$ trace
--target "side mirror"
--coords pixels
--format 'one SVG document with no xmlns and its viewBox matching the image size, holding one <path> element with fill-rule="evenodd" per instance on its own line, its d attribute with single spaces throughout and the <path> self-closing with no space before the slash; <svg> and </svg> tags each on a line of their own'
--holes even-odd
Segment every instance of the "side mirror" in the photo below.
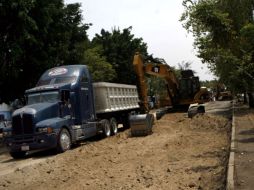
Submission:
<svg viewBox="0 0 254 190">
<path fill-rule="evenodd" d="M 23 103 L 22 102 L 20 99 L 15 99 L 12 103 L 11 105 L 12 109 L 15 109 L 13 110 L 18 109 L 22 107 L 23 107 Z"/>
</svg>

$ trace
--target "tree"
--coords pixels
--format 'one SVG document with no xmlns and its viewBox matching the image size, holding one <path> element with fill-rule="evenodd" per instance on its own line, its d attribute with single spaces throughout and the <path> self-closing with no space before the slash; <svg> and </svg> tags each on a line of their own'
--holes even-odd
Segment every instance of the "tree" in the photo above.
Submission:
<svg viewBox="0 0 254 190">
<path fill-rule="evenodd" d="M 188 31 L 192 32 L 195 39 L 194 45 L 198 50 L 198 55 L 219 78 L 224 83 L 234 91 L 237 92 L 249 91 L 253 88 L 253 84 L 250 84 L 250 80 L 254 75 L 253 64 L 253 53 L 251 49 L 253 43 L 252 36 L 253 30 L 252 26 L 253 22 L 252 8 L 254 4 L 254 0 L 247 0 L 243 1 L 235 0 L 200 0 L 196 1 L 186 0 L 183 3 L 185 10 L 180 21 L 184 21 L 184 26 Z"/>
<path fill-rule="evenodd" d="M 6 101 L 6 99 L 17 91 L 20 91 L 21 86 L 18 84 L 14 85 L 12 81 L 16 81 L 23 72 L 23 68 L 24 62 L 22 61 L 25 56 L 24 44 L 27 43 L 37 42 L 34 36 L 29 34 L 34 30 L 38 30 L 35 22 L 28 13 L 34 8 L 34 3 L 27 1 L 1 1 L 0 12 L 0 23 L 1 27 L 0 34 L 0 44 L 1 42 L 0 53 L 1 60 L 0 67 L 0 81 L 1 96 L 3 101 Z"/>
<path fill-rule="evenodd" d="M 96 35 L 92 41 L 92 46 L 98 46 L 98 45 L 102 47 L 102 56 L 105 56 L 107 62 L 111 64 L 116 73 L 116 77 L 113 79 L 119 83 L 134 84 L 136 83 L 134 70 L 132 65 L 133 57 L 136 51 L 138 51 L 147 56 L 147 47 L 146 43 L 144 43 L 142 38 L 135 38 L 133 34 L 131 34 L 131 27 L 122 30 L 121 32 L 119 29 L 113 29 L 112 32 L 106 31 L 102 29 L 100 34 L 96 34 Z"/>
<path fill-rule="evenodd" d="M 97 82 L 100 81 L 105 81 L 103 82 L 112 81 L 116 78 L 116 73 L 111 64 L 106 61 L 106 57 L 104 56 L 102 56 L 102 48 L 99 46 L 95 46 L 95 47 L 87 49 L 85 52 L 84 57 L 84 61 L 87 66 L 88 64 L 89 70 L 92 74 L 93 81 Z"/>
<path fill-rule="evenodd" d="M 178 67 L 180 71 L 185 70 L 191 69 L 191 64 L 193 63 L 186 61 L 182 61 L 176 65 L 178 66 Z"/>
<path fill-rule="evenodd" d="M 1 42 L 0 53 L 1 58 L 0 63 L 0 97 L 5 101 L 14 99 L 23 95 L 25 89 L 29 88 L 35 85 L 40 75 L 47 69 L 54 66 L 66 64 L 82 64 L 84 51 L 88 40 L 86 32 L 90 25 L 82 23 L 82 18 L 79 4 L 64 5 L 63 0 L 45 0 L 41 1 L 37 0 L 2 0 L 0 4 L 0 23 L 1 27 L 0 32 L 0 44 Z"/>
</svg>

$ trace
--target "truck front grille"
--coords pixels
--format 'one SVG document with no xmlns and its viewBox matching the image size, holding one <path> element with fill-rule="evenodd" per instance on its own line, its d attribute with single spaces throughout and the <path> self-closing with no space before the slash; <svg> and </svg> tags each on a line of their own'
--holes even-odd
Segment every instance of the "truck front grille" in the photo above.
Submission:
<svg viewBox="0 0 254 190">
<path fill-rule="evenodd" d="M 32 134 L 34 132 L 33 125 L 33 115 L 29 114 L 24 114 L 21 116 L 22 115 L 17 115 L 12 118 L 12 129 L 13 129 L 12 131 L 13 135 L 28 134 Z"/>
<path fill-rule="evenodd" d="M 22 134 L 23 132 L 22 120 L 20 115 L 16 115 L 18 116 L 14 116 L 12 119 L 12 134 L 15 135 Z"/>
</svg>

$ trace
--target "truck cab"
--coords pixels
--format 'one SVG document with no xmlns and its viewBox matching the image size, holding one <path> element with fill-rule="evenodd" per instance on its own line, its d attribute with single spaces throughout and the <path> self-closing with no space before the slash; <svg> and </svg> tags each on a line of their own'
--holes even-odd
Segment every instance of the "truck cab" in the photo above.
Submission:
<svg viewBox="0 0 254 190">
<path fill-rule="evenodd" d="M 5 143 L 9 149 L 12 157 L 17 158 L 23 157 L 27 151 L 48 148 L 56 148 L 58 152 L 63 152 L 69 149 L 72 142 L 90 137 L 97 133 L 96 116 L 93 101 L 94 103 L 93 88 L 91 78 L 86 65 L 70 65 L 68 66 L 62 66 L 50 69 L 43 74 L 34 88 L 26 90 L 25 94 L 26 98 L 26 105 L 23 107 L 14 111 L 12 115 L 12 127 L 6 128 L 3 133 Z"/>
</svg>

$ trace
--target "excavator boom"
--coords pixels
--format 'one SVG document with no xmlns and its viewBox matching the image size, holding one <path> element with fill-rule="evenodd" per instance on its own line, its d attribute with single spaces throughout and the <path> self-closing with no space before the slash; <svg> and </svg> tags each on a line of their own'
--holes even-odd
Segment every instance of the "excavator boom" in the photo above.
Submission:
<svg viewBox="0 0 254 190">
<path fill-rule="evenodd" d="M 130 117 L 131 131 L 134 136 L 140 134 L 147 135 L 151 129 L 153 118 L 149 113 L 148 98 L 148 88 L 146 82 L 146 74 L 147 74 L 162 78 L 166 81 L 166 86 L 169 98 L 168 105 L 174 106 L 187 107 L 191 104 L 196 103 L 203 103 L 202 96 L 206 95 L 206 91 L 204 89 L 200 89 L 199 79 L 193 75 L 193 71 L 187 70 L 182 72 L 182 77 L 179 82 L 170 66 L 163 62 L 156 60 L 156 61 L 149 59 L 144 59 L 141 54 L 137 52 L 134 56 L 133 63 L 134 70 L 136 74 L 137 78 L 137 85 L 139 94 L 140 104 L 141 109 L 143 114 Z"/>
<path fill-rule="evenodd" d="M 148 88 L 146 82 L 146 78 L 145 74 L 147 74 L 162 78 L 166 81 L 166 87 L 168 92 L 169 100 L 169 105 L 176 106 L 187 106 L 194 103 L 203 103 L 209 100 L 207 97 L 209 93 L 206 88 L 201 88 L 200 85 L 199 78 L 194 75 L 192 70 L 185 70 L 181 72 L 182 77 L 178 80 L 174 72 L 170 67 L 170 66 L 163 62 L 156 60 L 156 61 L 149 59 L 144 59 L 141 54 L 137 52 L 134 57 L 133 64 L 136 75 L 138 80 L 138 84 L 139 94 L 141 102 L 141 107 L 147 112 L 149 111 L 148 100 L 148 94 L 147 96 Z"/>
<path fill-rule="evenodd" d="M 149 112 L 148 99 L 147 91 L 147 87 L 145 75 L 143 62 L 142 58 L 140 54 L 136 53 L 134 57 L 133 62 L 134 70 L 137 76 L 137 80 L 138 84 L 137 85 L 139 93 L 139 98 L 141 102 L 140 101 L 142 111 L 145 113 Z"/>
<path fill-rule="evenodd" d="M 176 77 L 173 71 L 170 67 L 170 66 L 164 63 L 160 62 L 153 62 L 149 60 L 144 61 L 144 59 L 140 53 L 136 53 L 133 60 L 133 64 L 136 75 L 138 80 L 138 84 L 139 94 L 141 102 L 141 106 L 145 112 L 149 112 L 148 99 L 148 94 L 147 96 L 148 88 L 146 82 L 146 78 L 145 74 L 147 74 L 162 78 L 167 82 L 167 89 L 169 96 L 171 100 L 176 98 L 177 96 L 179 85 Z"/>
</svg>

